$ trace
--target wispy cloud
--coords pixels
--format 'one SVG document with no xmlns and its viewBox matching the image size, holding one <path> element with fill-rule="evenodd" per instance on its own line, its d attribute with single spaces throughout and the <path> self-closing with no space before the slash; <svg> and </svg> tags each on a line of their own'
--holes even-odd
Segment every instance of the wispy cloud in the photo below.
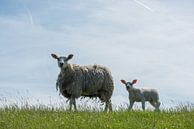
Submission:
<svg viewBox="0 0 194 129">
<path fill-rule="evenodd" d="M 152 12 L 156 11 L 147 5 L 138 0 L 132 0 L 135 2 L 145 8 L 151 12 Z"/>
<path fill-rule="evenodd" d="M 29 19 L 29 22 L 31 26 L 31 28 L 34 28 L 34 22 L 32 14 L 30 10 L 27 5 L 26 5 L 24 1 L 20 0 L 17 0 L 22 6 L 26 12 L 27 15 Z"/>
</svg>

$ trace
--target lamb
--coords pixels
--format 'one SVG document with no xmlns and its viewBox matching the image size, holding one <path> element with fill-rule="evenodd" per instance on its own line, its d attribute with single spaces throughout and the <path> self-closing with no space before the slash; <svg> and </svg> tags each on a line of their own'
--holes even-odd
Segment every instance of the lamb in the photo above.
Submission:
<svg viewBox="0 0 194 129">
<path fill-rule="evenodd" d="M 69 100 L 69 104 L 70 106 L 69 110 L 72 110 L 72 106 L 74 106 L 74 110 L 76 111 L 77 110 L 76 105 L 76 99 L 80 97 L 82 97 L 99 98 L 103 104 L 104 103 L 105 103 L 105 107 L 104 111 L 108 111 L 106 110 L 112 111 L 111 97 L 114 89 L 113 79 L 109 70 L 105 67 L 98 65 L 81 66 L 74 64 L 69 63 L 69 60 L 73 58 L 73 54 L 68 55 L 67 57 L 63 56 L 59 57 L 55 54 L 51 54 L 52 57 L 58 61 L 58 65 L 60 69 L 60 73 L 59 73 L 56 85 L 57 91 L 59 88 L 59 92 L 65 97 Z"/>
<path fill-rule="evenodd" d="M 136 88 L 133 86 L 137 81 L 138 80 L 134 80 L 131 82 L 126 82 L 125 80 L 121 80 L 121 82 L 125 85 L 127 90 L 129 94 L 129 102 L 130 100 L 129 110 L 131 110 L 133 106 L 134 102 L 141 102 L 142 104 L 142 109 L 145 110 L 145 102 L 148 101 L 149 101 L 150 104 L 154 107 L 155 107 L 156 112 L 158 110 L 159 110 L 160 103 L 159 100 L 159 96 L 158 92 L 154 89 L 140 89 Z"/>
</svg>

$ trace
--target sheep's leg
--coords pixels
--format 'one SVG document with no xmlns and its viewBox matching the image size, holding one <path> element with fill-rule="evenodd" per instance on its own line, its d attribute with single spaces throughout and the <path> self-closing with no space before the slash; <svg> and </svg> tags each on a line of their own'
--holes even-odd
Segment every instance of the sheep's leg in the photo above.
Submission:
<svg viewBox="0 0 194 129">
<path fill-rule="evenodd" d="M 74 105 L 74 109 L 77 110 L 76 107 L 76 102 L 74 97 L 71 97 L 70 100 L 70 106 L 69 110 L 71 111 L 72 109 L 72 105 Z"/>
<path fill-rule="evenodd" d="M 142 100 L 142 109 L 145 110 L 145 102 L 146 101 Z"/>
<path fill-rule="evenodd" d="M 159 101 L 156 101 L 156 106 L 155 110 L 158 111 L 159 111 L 160 103 Z"/>
<path fill-rule="evenodd" d="M 155 108 L 157 108 L 157 106 L 155 102 L 153 101 L 149 101 L 150 104 Z"/>
<path fill-rule="evenodd" d="M 105 108 L 104 112 L 105 111 L 106 113 L 109 108 L 109 111 L 112 111 L 112 105 L 111 100 L 109 100 L 104 103 L 106 103 Z"/>
<path fill-rule="evenodd" d="M 75 111 L 77 111 L 76 102 L 75 98 L 74 97 L 73 103 Z"/>
<path fill-rule="evenodd" d="M 109 102 L 109 111 L 112 111 L 112 104 L 110 99 Z"/>
<path fill-rule="evenodd" d="M 130 106 L 129 104 L 128 110 L 131 110 L 133 106 L 134 102 L 135 101 L 130 101 Z"/>
<path fill-rule="evenodd" d="M 69 105 L 70 105 L 69 110 L 70 112 L 72 109 L 72 98 L 70 98 Z"/>
<path fill-rule="evenodd" d="M 160 102 L 158 101 L 154 102 L 156 101 L 149 101 L 151 105 L 155 108 L 155 111 L 159 111 Z"/>
<path fill-rule="evenodd" d="M 109 106 L 108 102 L 105 102 L 105 107 L 104 112 L 107 112 Z"/>
<path fill-rule="evenodd" d="M 109 111 L 112 111 L 112 105 L 111 100 L 107 100 L 106 102 L 105 100 L 105 107 L 104 112 L 107 112 L 109 108 Z"/>
<path fill-rule="evenodd" d="M 108 112 L 107 111 L 109 107 L 109 100 L 107 100 L 104 92 L 100 92 L 99 97 L 99 99 L 103 102 L 105 102 L 105 107 L 104 112 Z"/>
</svg>

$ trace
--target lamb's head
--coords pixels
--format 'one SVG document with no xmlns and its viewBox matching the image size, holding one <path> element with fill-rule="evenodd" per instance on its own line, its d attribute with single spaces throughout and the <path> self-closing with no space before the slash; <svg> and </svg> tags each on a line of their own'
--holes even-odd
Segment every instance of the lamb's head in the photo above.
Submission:
<svg viewBox="0 0 194 129">
<path fill-rule="evenodd" d="M 68 61 L 73 58 L 73 54 L 69 54 L 67 57 L 63 56 L 58 57 L 56 54 L 51 54 L 51 56 L 55 59 L 57 59 L 58 64 L 59 68 L 64 69 L 68 66 Z"/>
<path fill-rule="evenodd" d="M 121 80 L 121 84 L 122 82 L 126 87 L 126 88 L 128 91 L 133 89 L 133 85 L 138 81 L 135 79 L 131 82 L 126 82 L 125 80 Z"/>
</svg>

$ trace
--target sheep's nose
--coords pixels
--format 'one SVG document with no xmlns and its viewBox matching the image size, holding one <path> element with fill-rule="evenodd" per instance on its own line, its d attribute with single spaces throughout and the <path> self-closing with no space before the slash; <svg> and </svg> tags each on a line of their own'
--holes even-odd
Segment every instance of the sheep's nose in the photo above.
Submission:
<svg viewBox="0 0 194 129">
<path fill-rule="evenodd" d="M 63 65 L 63 63 L 58 64 L 60 65 L 61 68 Z"/>
</svg>

